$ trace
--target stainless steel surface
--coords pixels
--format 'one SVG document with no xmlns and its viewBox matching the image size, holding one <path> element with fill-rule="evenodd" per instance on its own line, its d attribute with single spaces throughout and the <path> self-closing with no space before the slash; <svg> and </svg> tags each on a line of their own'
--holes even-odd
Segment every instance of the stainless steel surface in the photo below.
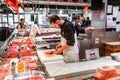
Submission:
<svg viewBox="0 0 120 80">
<path fill-rule="evenodd" d="M 85 40 L 81 40 L 77 41 L 80 43 L 79 49 L 80 59 L 85 59 L 85 50 L 88 49 L 95 48 L 99 48 L 99 51 L 100 57 L 104 56 L 104 52 L 105 50 L 104 46 L 104 42 L 109 42 L 120 41 L 120 36 L 119 38 L 120 33 L 118 32 L 113 31 L 109 32 L 106 32 L 105 29 L 96 29 L 96 30 L 92 32 L 92 38 L 90 39 Z M 99 39 L 99 43 L 97 44 L 95 43 L 95 39 L 98 38 Z"/>
</svg>

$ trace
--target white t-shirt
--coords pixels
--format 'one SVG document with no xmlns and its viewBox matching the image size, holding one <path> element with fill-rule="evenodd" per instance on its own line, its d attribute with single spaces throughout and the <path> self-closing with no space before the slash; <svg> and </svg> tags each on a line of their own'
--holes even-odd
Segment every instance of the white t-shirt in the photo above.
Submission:
<svg viewBox="0 0 120 80">
<path fill-rule="evenodd" d="M 24 11 L 20 6 L 19 9 L 19 13 L 24 13 Z"/>
<path fill-rule="evenodd" d="M 31 27 L 30 31 L 30 35 L 31 37 L 35 37 L 36 35 L 36 33 L 42 34 L 41 33 L 37 25 L 36 24 L 32 24 Z"/>
</svg>

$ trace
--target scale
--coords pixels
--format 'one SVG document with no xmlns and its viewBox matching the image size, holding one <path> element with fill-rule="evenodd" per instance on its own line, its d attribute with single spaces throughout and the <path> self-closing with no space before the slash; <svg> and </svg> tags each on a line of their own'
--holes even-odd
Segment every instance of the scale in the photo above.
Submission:
<svg viewBox="0 0 120 80">
<path fill-rule="evenodd" d="M 114 53 L 110 54 L 110 55 L 113 60 L 120 61 L 120 52 L 116 52 L 118 53 Z"/>
</svg>

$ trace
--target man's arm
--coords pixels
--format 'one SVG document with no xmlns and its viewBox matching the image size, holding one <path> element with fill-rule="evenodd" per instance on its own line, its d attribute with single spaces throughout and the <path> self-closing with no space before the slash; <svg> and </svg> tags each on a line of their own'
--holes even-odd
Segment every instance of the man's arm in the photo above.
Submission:
<svg viewBox="0 0 120 80">
<path fill-rule="evenodd" d="M 82 26 L 78 24 L 77 23 L 76 28 L 79 33 L 85 33 L 85 28 L 87 27 L 80 27 Z"/>
<path fill-rule="evenodd" d="M 85 33 L 89 31 L 90 30 L 94 31 L 96 29 L 93 27 L 82 27 L 79 25 L 77 25 L 76 28 L 79 32 L 80 33 Z"/>
</svg>

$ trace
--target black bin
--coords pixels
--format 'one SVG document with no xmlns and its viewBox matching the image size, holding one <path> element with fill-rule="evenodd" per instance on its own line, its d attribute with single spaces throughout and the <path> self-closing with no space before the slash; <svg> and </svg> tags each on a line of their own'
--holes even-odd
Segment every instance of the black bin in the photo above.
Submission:
<svg viewBox="0 0 120 80">
<path fill-rule="evenodd" d="M 9 27 L 0 27 L 0 41 L 4 41 L 9 37 L 10 31 Z"/>
</svg>

